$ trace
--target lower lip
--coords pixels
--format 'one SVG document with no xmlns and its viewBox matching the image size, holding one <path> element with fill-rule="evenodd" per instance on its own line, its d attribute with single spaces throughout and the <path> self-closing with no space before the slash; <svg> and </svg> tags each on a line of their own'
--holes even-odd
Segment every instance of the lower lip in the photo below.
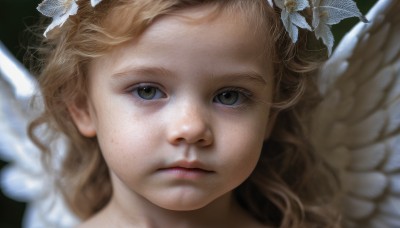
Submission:
<svg viewBox="0 0 400 228">
<path fill-rule="evenodd" d="M 175 167 L 171 168 L 161 169 L 160 171 L 169 175 L 173 175 L 175 177 L 182 179 L 197 179 L 203 177 L 212 173 L 212 171 L 207 171 L 202 169 L 194 168 L 186 168 L 178 167 Z"/>
</svg>

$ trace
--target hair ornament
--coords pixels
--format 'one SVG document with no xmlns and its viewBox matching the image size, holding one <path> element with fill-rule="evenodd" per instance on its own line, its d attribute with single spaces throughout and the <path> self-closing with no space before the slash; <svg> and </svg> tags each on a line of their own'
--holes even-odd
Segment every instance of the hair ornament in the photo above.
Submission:
<svg viewBox="0 0 400 228">
<path fill-rule="evenodd" d="M 367 23 L 368 21 L 361 13 L 353 0 L 273 0 L 278 8 L 282 9 L 281 15 L 281 19 L 286 30 L 294 43 L 296 43 L 298 38 L 298 28 L 301 28 L 314 31 L 317 39 L 321 39 L 327 48 L 329 57 L 331 55 L 334 42 L 334 37 L 331 31 L 331 26 L 340 22 L 341 20 L 352 17 L 358 17 L 363 22 Z M 302 10 L 311 7 L 313 12 L 312 21 L 312 29 L 303 15 L 300 14 Z M 267 1 L 271 5 L 271 0 Z"/>
<path fill-rule="evenodd" d="M 298 38 L 298 29 L 300 28 L 314 31 L 317 39 L 322 39 L 322 41 L 328 49 L 328 55 L 331 55 L 334 42 L 334 37 L 331 31 L 331 25 L 337 24 L 342 20 L 351 17 L 357 17 L 364 22 L 369 22 L 361 13 L 353 0 L 266 0 L 268 4 L 273 8 L 274 4 L 281 10 L 281 19 L 286 30 L 294 43 L 296 43 Z M 37 10 L 44 15 L 53 19 L 51 24 L 47 28 L 44 33 L 44 36 L 47 37 L 47 33 L 58 26 L 61 27 L 66 20 L 72 15 L 76 14 L 79 8 L 76 0 L 45 0 L 37 6 Z M 301 13 L 305 9 L 311 7 L 313 12 L 312 21 L 312 28 L 308 23 L 306 19 Z M 94 7 L 103 0 L 91 0 L 92 7 Z"/>
<path fill-rule="evenodd" d="M 275 0 L 275 5 L 282 10 L 281 15 L 281 19 L 286 30 L 294 43 L 296 43 L 298 38 L 298 28 L 301 28 L 306 29 L 311 31 L 311 28 L 307 22 L 304 16 L 302 16 L 299 12 L 304 10 L 306 8 L 310 7 L 308 0 Z"/>
<path fill-rule="evenodd" d="M 76 2 L 78 0 L 44 0 L 43 2 L 38 5 L 37 10 L 45 16 L 50 17 L 52 17 L 52 23 L 48 26 L 43 35 L 47 38 L 47 33 L 53 29 L 57 26 L 61 27 L 64 23 L 69 17 L 69 16 L 74 15 L 77 13 L 79 7 L 78 6 Z M 91 0 L 91 4 L 93 8 L 103 0 Z"/>
</svg>

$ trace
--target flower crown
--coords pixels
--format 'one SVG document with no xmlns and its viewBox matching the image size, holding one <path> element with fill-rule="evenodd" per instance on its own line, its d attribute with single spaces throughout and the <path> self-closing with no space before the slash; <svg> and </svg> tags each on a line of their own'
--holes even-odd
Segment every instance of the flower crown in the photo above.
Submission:
<svg viewBox="0 0 400 228">
<path fill-rule="evenodd" d="M 321 39 L 328 49 L 328 55 L 331 55 L 332 50 L 334 43 L 334 39 L 330 26 L 338 23 L 345 18 L 353 17 L 357 17 L 364 22 L 369 22 L 361 13 L 353 0 L 266 0 L 272 8 L 275 5 L 282 10 L 281 15 L 281 19 L 286 30 L 294 43 L 296 43 L 298 38 L 298 29 L 300 28 L 309 30 L 314 32 L 317 39 Z M 57 26 L 61 27 L 68 17 L 77 13 L 78 9 L 77 0 L 45 0 L 36 8 L 39 12 L 48 17 L 52 17 L 52 22 L 47 28 L 44 33 L 45 38 L 49 31 L 53 29 Z M 300 13 L 307 8 L 312 8 L 313 13 L 312 18 L 312 28 L 308 23 L 303 15 Z M 93 8 L 103 0 L 90 0 Z"/>
</svg>

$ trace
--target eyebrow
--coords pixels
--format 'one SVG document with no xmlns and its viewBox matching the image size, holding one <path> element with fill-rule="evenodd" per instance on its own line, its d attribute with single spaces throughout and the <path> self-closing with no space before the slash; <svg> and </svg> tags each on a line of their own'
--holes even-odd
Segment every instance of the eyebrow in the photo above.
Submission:
<svg viewBox="0 0 400 228">
<path fill-rule="evenodd" d="M 220 77 L 223 79 L 228 78 L 233 81 L 253 81 L 257 83 L 262 83 L 260 84 L 266 85 L 268 84 L 267 80 L 260 74 L 258 72 L 252 71 L 248 71 L 244 72 L 239 72 L 229 73 L 223 74 L 219 76 L 218 77 Z M 217 76 L 218 75 L 213 75 L 213 77 L 217 77 Z"/>
<path fill-rule="evenodd" d="M 136 74 L 143 75 L 171 75 L 172 73 L 171 71 L 165 68 L 161 67 L 133 67 L 123 71 L 112 75 L 112 77 L 117 78 L 129 76 L 134 75 L 138 75 Z"/>
<path fill-rule="evenodd" d="M 211 77 L 217 79 L 224 80 L 228 79 L 232 81 L 253 81 L 257 83 L 260 83 L 264 85 L 268 84 L 267 80 L 259 73 L 255 71 L 245 71 L 243 72 L 237 72 L 218 74 L 212 74 Z M 173 75 L 173 72 L 163 67 L 149 67 L 146 66 L 142 67 L 133 67 L 118 73 L 113 74 L 112 77 L 117 78 L 122 78 L 127 76 L 136 75 L 142 75 L 146 76 L 157 75 L 165 75 L 163 76 Z"/>
</svg>

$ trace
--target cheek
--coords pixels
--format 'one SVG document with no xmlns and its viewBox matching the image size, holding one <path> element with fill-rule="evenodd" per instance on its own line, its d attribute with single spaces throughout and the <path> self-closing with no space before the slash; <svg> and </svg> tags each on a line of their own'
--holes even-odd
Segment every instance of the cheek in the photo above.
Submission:
<svg viewBox="0 0 400 228">
<path fill-rule="evenodd" d="M 248 177 L 254 169 L 258 162 L 261 152 L 262 147 L 264 140 L 264 135 L 265 129 L 263 126 L 267 123 L 260 120 L 261 121 L 255 121 L 243 122 L 240 124 L 236 124 L 235 127 L 230 129 L 230 132 L 226 132 L 221 135 L 222 139 L 219 144 L 223 149 L 218 150 L 223 154 L 225 162 L 224 163 L 225 168 L 233 173 L 232 178 L 236 178 L 242 181 Z M 261 126 L 260 122 L 265 124 Z"/>
<path fill-rule="evenodd" d="M 228 159 L 237 160 L 237 164 L 246 166 L 251 163 L 257 163 L 261 150 L 263 142 L 263 138 L 259 135 L 263 132 L 242 132 L 237 134 L 237 137 L 234 137 L 235 140 L 230 140 L 230 142 L 226 141 L 225 143 L 227 146 L 226 151 L 228 151 L 226 154 L 230 157 Z"/>
<path fill-rule="evenodd" d="M 103 117 L 99 123 L 98 127 L 97 136 L 101 150 L 106 161 L 110 168 L 111 169 L 121 169 L 125 167 L 124 169 L 130 169 L 134 167 L 141 167 L 143 164 L 143 159 L 145 159 L 149 156 L 149 152 L 153 149 L 160 140 L 158 139 L 158 135 L 153 126 L 146 120 L 137 119 L 132 115 L 127 114 L 123 115 L 113 115 L 110 112 L 109 115 Z"/>
</svg>

